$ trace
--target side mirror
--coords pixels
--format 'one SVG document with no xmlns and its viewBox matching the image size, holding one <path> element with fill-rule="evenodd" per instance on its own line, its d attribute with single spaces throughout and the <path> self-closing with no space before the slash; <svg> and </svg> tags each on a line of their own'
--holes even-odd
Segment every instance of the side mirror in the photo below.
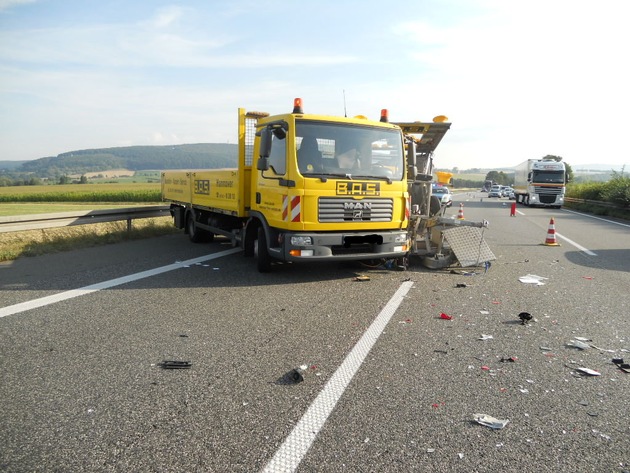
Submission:
<svg viewBox="0 0 630 473">
<path fill-rule="evenodd" d="M 270 156 L 272 139 L 272 130 L 267 127 L 260 131 L 260 143 L 259 154 L 260 158 L 267 158 Z"/>
<path fill-rule="evenodd" d="M 415 143 L 412 139 L 407 142 L 406 154 L 408 179 L 415 179 L 418 172 L 417 168 Z"/>
<path fill-rule="evenodd" d="M 260 136 L 259 157 L 257 161 L 257 170 L 264 171 L 269 169 L 269 158 L 271 150 L 272 136 L 272 132 L 270 128 L 266 127 L 260 131 Z"/>
<path fill-rule="evenodd" d="M 257 170 L 261 171 L 265 171 L 269 169 L 270 165 L 269 164 L 269 159 L 268 157 L 264 157 L 260 156 L 257 162 Z"/>
</svg>

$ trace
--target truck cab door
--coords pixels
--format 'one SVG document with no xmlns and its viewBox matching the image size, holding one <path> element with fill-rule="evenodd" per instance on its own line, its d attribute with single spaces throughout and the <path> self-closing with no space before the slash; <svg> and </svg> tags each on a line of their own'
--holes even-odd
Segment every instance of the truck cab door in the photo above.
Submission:
<svg viewBox="0 0 630 473">
<path fill-rule="evenodd" d="M 259 167 L 255 192 L 256 192 L 256 210 L 262 213 L 269 224 L 274 227 L 282 227 L 283 219 L 283 205 L 286 201 L 289 190 L 287 176 L 289 170 L 287 159 L 288 139 L 286 134 L 281 134 L 272 133 L 267 164 L 264 168 Z"/>
</svg>

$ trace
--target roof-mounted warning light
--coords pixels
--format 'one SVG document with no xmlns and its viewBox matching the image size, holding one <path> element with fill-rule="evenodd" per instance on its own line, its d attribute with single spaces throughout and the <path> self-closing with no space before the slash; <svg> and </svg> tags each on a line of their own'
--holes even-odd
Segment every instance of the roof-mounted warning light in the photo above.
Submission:
<svg viewBox="0 0 630 473">
<path fill-rule="evenodd" d="M 434 116 L 433 121 L 435 123 L 444 123 L 448 121 L 448 118 L 444 115 L 439 115 L 435 117 Z"/>
<path fill-rule="evenodd" d="M 389 122 L 388 115 L 388 110 L 386 109 L 382 109 L 381 111 L 380 122 L 388 123 Z"/>
<path fill-rule="evenodd" d="M 300 98 L 295 98 L 294 101 L 294 105 L 293 112 L 291 113 L 298 114 L 303 114 L 302 101 L 302 99 Z"/>
</svg>

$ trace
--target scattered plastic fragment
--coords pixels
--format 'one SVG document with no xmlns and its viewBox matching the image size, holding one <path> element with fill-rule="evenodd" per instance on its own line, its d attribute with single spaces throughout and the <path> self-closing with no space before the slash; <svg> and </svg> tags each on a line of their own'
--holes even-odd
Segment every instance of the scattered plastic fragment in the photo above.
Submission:
<svg viewBox="0 0 630 473">
<path fill-rule="evenodd" d="M 353 281 L 369 281 L 370 279 L 370 277 L 368 276 L 361 275 L 353 278 Z"/>
<path fill-rule="evenodd" d="M 186 369 L 192 367 L 192 362 L 188 361 L 165 360 L 158 365 L 164 369 Z"/>
<path fill-rule="evenodd" d="M 488 315 L 491 313 L 487 310 L 480 310 L 480 314 L 484 315 Z"/>
<path fill-rule="evenodd" d="M 586 350 L 590 348 L 589 344 L 579 340 L 575 339 L 570 341 L 567 344 L 567 346 L 577 348 L 581 350 Z"/>
<path fill-rule="evenodd" d="M 479 340 L 488 340 L 493 339 L 493 336 L 491 335 L 485 334 L 481 334 L 481 337 L 480 335 Z"/>
<path fill-rule="evenodd" d="M 485 426 L 489 427 L 493 429 L 501 429 L 505 427 L 509 422 L 508 418 L 504 420 L 495 418 L 486 414 L 474 414 L 474 420 L 478 423 Z"/>
<path fill-rule="evenodd" d="M 528 321 L 532 320 L 532 318 L 533 318 L 531 314 L 527 312 L 522 312 L 518 314 L 518 316 L 521 321 L 521 325 L 526 325 Z"/>
<path fill-rule="evenodd" d="M 435 451 L 435 449 L 433 448 L 427 448 L 427 453 L 434 453 Z"/>
<path fill-rule="evenodd" d="M 591 276 L 582 276 L 583 279 L 591 280 L 594 278 Z"/>
<path fill-rule="evenodd" d="M 611 360 L 613 361 L 612 362 L 617 365 L 619 369 L 620 369 L 626 373 L 630 373 L 630 364 L 624 362 L 623 358 L 615 358 Z"/>
<path fill-rule="evenodd" d="M 584 342 L 588 342 L 592 341 L 592 340 L 585 337 L 574 337 L 575 340 L 583 341 Z"/>
<path fill-rule="evenodd" d="M 515 362 L 519 359 L 517 357 L 513 356 L 508 358 L 502 357 L 500 360 L 500 362 Z"/>
<path fill-rule="evenodd" d="M 455 286 L 455 288 L 462 288 L 469 287 L 471 286 L 465 283 L 457 283 Z"/>
<path fill-rule="evenodd" d="M 580 367 L 579 367 L 575 369 L 577 371 L 584 374 L 591 376 L 599 376 L 602 374 L 599 372 L 588 368 Z"/>
<path fill-rule="evenodd" d="M 444 313 L 440 313 L 440 318 L 446 320 L 452 320 L 453 317 Z"/>
<path fill-rule="evenodd" d="M 530 274 L 525 275 L 527 276 L 523 276 L 519 277 L 519 281 L 526 284 L 535 284 L 540 286 L 546 284 L 542 281 L 548 279 L 548 278 Z"/>
</svg>

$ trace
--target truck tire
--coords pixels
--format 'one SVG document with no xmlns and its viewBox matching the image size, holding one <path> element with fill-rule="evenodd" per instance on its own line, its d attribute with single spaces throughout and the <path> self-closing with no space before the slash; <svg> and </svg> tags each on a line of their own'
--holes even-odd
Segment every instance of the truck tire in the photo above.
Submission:
<svg viewBox="0 0 630 473">
<path fill-rule="evenodd" d="M 266 273 L 271 271 L 271 258 L 268 251 L 266 235 L 265 232 L 264 227 L 258 227 L 257 252 L 257 268 L 260 273 Z"/>
<path fill-rule="evenodd" d="M 256 254 L 256 248 L 257 228 L 255 233 L 255 229 L 248 225 L 245 230 L 245 234 L 243 240 L 243 247 L 244 253 L 243 253 L 245 257 L 254 257 Z"/>
<path fill-rule="evenodd" d="M 189 213 L 187 220 L 187 227 L 186 227 L 189 238 L 193 243 L 197 243 L 210 242 L 214 240 L 214 234 L 201 229 L 197 228 L 193 215 Z"/>
</svg>

